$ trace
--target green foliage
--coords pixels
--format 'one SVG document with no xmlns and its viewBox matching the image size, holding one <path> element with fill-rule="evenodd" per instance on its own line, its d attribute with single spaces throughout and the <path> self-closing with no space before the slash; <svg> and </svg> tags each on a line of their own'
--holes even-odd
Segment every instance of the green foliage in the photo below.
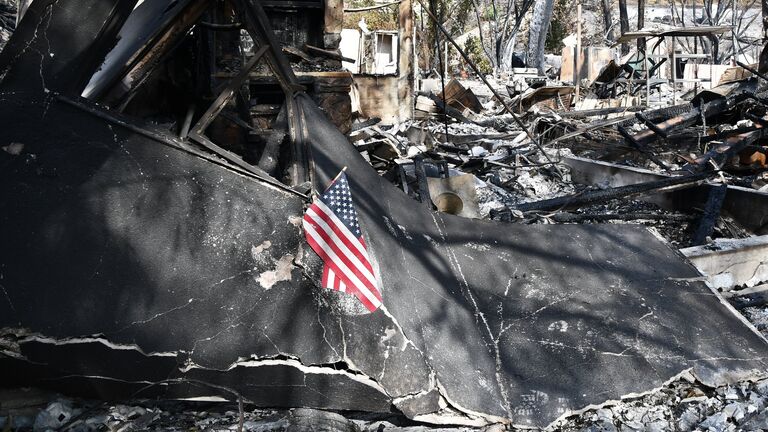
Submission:
<svg viewBox="0 0 768 432">
<path fill-rule="evenodd" d="M 467 39 L 464 47 L 465 51 L 470 59 L 477 67 L 480 72 L 484 74 L 488 74 L 492 73 L 493 69 L 492 65 L 485 54 L 478 38 L 474 36 L 469 36 Z"/>
<path fill-rule="evenodd" d="M 388 7 L 362 12 L 344 13 L 343 28 L 358 29 L 358 22 L 364 17 L 368 27 L 371 31 L 378 30 L 398 30 L 398 6 L 394 5 Z M 357 8 L 371 6 L 376 4 L 374 0 L 353 0 L 345 3 L 345 7 L 350 8 Z"/>
<path fill-rule="evenodd" d="M 452 25 L 450 30 L 453 36 L 458 36 L 466 30 L 468 20 L 473 24 L 469 27 L 473 27 L 476 22 L 474 8 L 471 0 L 456 0 L 456 4 L 453 6 L 453 10 L 451 13 Z"/>
<path fill-rule="evenodd" d="M 576 24 L 574 3 L 570 0 L 555 0 L 553 15 L 545 43 L 545 51 L 552 53 L 559 54 L 564 46 L 562 40 L 570 34 L 575 32 Z"/>
</svg>

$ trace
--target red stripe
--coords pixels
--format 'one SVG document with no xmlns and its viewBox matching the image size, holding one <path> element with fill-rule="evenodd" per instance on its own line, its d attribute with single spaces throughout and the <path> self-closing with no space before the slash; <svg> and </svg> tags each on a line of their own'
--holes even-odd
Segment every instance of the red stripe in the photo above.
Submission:
<svg viewBox="0 0 768 432">
<path fill-rule="evenodd" d="M 323 272 L 321 280 L 321 286 L 324 288 L 329 288 L 328 285 L 328 279 L 329 273 L 328 275 L 329 270 L 328 266 L 324 264 L 323 268 Z"/>
<path fill-rule="evenodd" d="M 368 257 L 360 252 L 357 247 L 350 242 L 347 238 L 347 234 L 343 232 L 333 220 L 319 207 L 312 205 L 315 212 L 334 232 L 363 264 L 370 272 L 373 276 L 374 273 Z M 366 246 L 361 235 L 358 239 L 365 250 Z"/>
<path fill-rule="evenodd" d="M 343 276 L 342 282 L 345 278 L 348 282 L 355 284 L 354 287 L 358 290 L 360 294 L 364 295 L 370 303 L 377 307 L 381 304 L 381 300 L 378 299 L 354 273 L 350 270 L 342 259 L 336 255 L 334 248 L 320 235 L 312 224 L 306 222 L 305 227 L 305 236 L 313 249 L 320 248 L 317 252 L 320 256 L 325 258 L 331 266 L 331 269 L 342 272 L 339 276 Z"/>
<path fill-rule="evenodd" d="M 341 269 L 338 268 L 333 261 L 323 250 L 311 236 L 305 235 L 306 239 L 312 248 L 317 253 L 330 269 L 334 271 L 336 278 L 344 281 L 347 287 L 347 292 L 355 295 L 371 313 L 377 309 L 363 294 L 359 292 L 355 285 L 344 273 Z"/>
<path fill-rule="evenodd" d="M 349 269 L 368 289 L 380 302 L 381 300 L 381 295 L 375 285 L 364 275 L 357 265 L 356 265 L 344 254 L 336 243 L 332 241 L 331 236 L 319 225 L 310 219 L 308 222 L 312 225 L 325 243 L 328 244 L 339 258 Z M 354 283 L 351 284 L 344 281 L 348 288 L 355 285 Z"/>
</svg>

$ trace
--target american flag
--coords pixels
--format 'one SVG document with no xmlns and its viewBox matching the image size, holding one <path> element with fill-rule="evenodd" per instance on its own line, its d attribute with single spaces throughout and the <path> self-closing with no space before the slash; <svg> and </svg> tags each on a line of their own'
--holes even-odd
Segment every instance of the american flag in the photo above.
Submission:
<svg viewBox="0 0 768 432">
<path fill-rule="evenodd" d="M 322 281 L 322 287 L 355 295 L 369 311 L 373 312 L 381 306 L 382 298 L 359 225 L 357 214 L 350 191 L 347 176 L 343 171 L 334 181 L 322 196 L 316 199 L 306 212 L 303 219 L 306 239 L 314 251 L 320 256 L 324 263 Z"/>
</svg>

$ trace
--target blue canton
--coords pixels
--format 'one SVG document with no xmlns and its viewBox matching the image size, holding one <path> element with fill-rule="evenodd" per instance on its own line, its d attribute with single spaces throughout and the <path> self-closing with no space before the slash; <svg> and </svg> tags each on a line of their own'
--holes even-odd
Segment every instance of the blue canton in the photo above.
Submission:
<svg viewBox="0 0 768 432">
<path fill-rule="evenodd" d="M 361 237 L 361 231 L 359 226 L 357 214 L 353 203 L 346 174 L 344 172 L 320 198 L 324 202 L 327 207 L 331 209 L 338 218 L 349 230 L 355 237 Z"/>
</svg>

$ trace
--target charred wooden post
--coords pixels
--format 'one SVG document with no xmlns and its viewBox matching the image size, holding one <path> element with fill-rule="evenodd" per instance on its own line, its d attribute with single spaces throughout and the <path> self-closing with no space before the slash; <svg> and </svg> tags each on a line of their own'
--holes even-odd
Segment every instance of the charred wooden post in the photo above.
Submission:
<svg viewBox="0 0 768 432">
<path fill-rule="evenodd" d="M 706 241 L 707 237 L 711 236 L 718 218 L 720 214 L 727 191 L 727 185 L 722 184 L 718 186 L 711 188 L 706 202 L 705 207 L 698 226 L 692 238 L 692 245 L 703 245 Z"/>
<path fill-rule="evenodd" d="M 644 28 L 645 18 L 645 0 L 638 0 L 637 6 L 638 10 L 638 16 L 637 18 L 638 22 L 637 26 L 638 31 Z M 646 45 L 646 38 L 637 38 L 637 46 L 638 52 L 643 52 L 645 55 Z"/>
<path fill-rule="evenodd" d="M 758 68 L 760 72 L 764 73 L 768 73 L 768 0 L 761 0 L 761 6 L 762 24 L 763 30 L 762 35 L 763 49 L 760 54 L 758 62 Z"/>
<path fill-rule="evenodd" d="M 430 196 L 424 164 L 424 157 L 420 155 L 414 158 L 414 170 L 417 181 L 419 199 L 422 204 L 424 204 L 427 208 L 431 208 L 431 201 Z"/>
<path fill-rule="evenodd" d="M 621 33 L 623 35 L 629 32 L 629 22 L 627 8 L 627 4 L 626 0 L 619 0 L 620 27 Z M 623 56 L 629 53 L 629 45 L 626 43 L 622 43 L 621 48 L 621 52 Z"/>
</svg>

